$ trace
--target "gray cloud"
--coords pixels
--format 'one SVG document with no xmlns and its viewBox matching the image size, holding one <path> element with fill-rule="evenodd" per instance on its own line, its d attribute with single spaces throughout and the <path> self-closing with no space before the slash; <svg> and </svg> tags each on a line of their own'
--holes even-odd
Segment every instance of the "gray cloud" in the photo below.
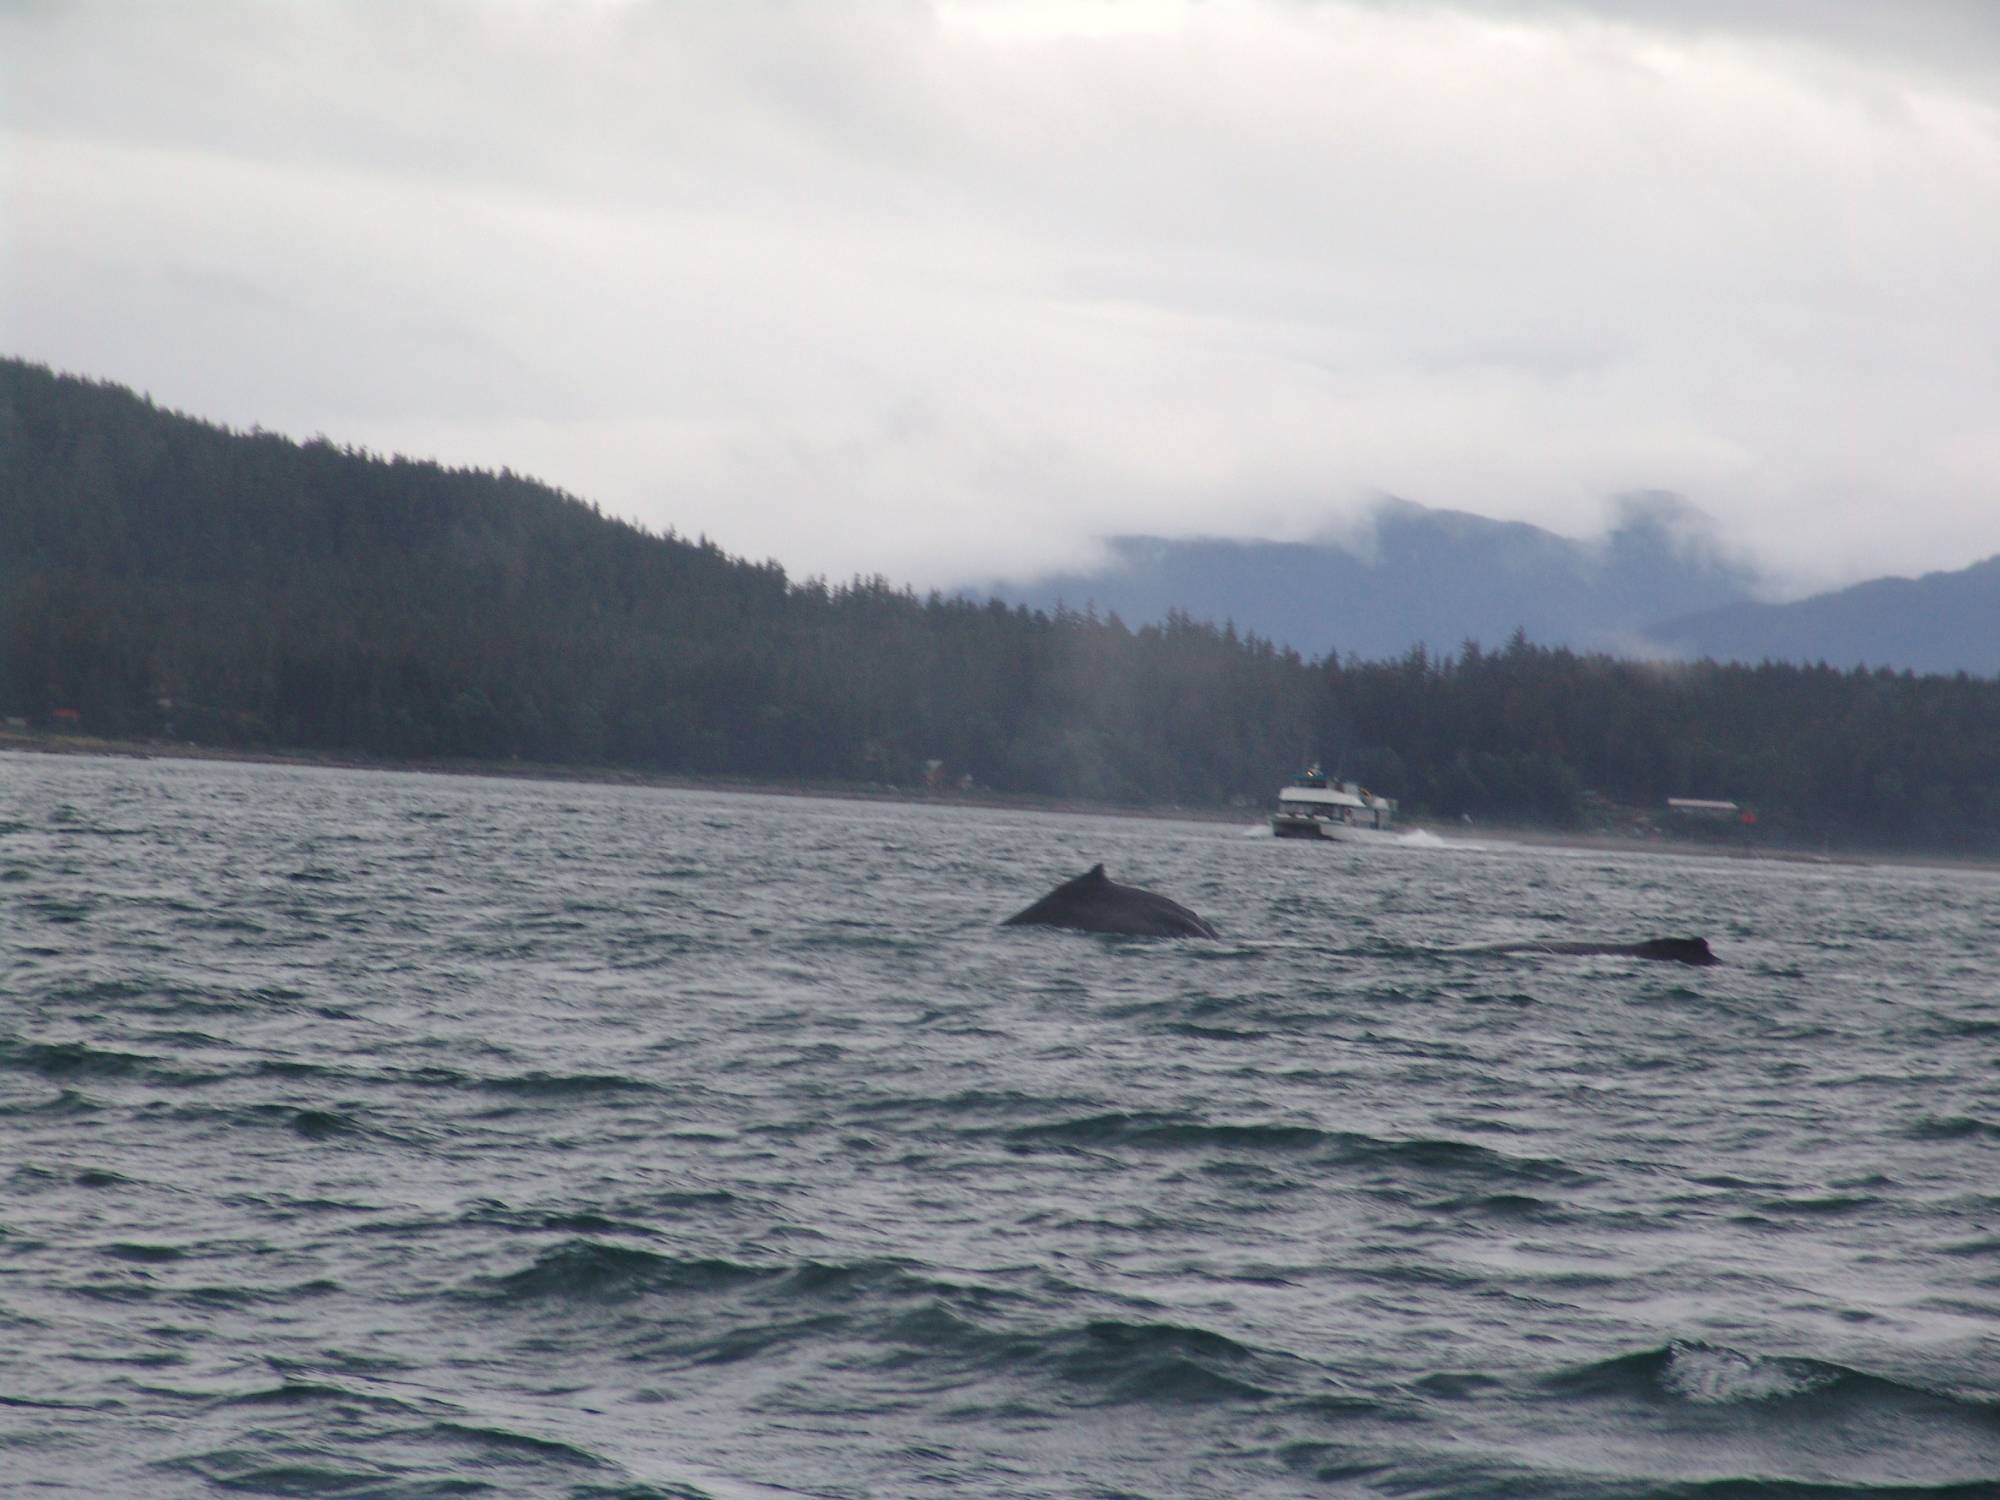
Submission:
<svg viewBox="0 0 2000 1500">
<path fill-rule="evenodd" d="M 9 351 L 149 388 L 162 401 L 225 420 L 537 473 L 623 513 L 831 575 L 879 570 L 927 584 L 1076 562 L 1099 534 L 1143 530 L 1299 536 L 1338 527 L 1381 492 L 1584 532 L 1602 525 L 1609 496 L 1654 487 L 1691 495 L 1737 544 L 1806 583 L 1963 562 L 1999 549 L 2000 110 L 1991 87 L 1995 8 L 1970 5 L 1536 3 L 774 4 L 213 4 L 170 8 L 85 4 L 0 10 L 7 243 L 0 340 Z"/>
<path fill-rule="evenodd" d="M 1784 47 L 1821 49 L 1829 54 L 1862 58 L 1875 67 L 1888 63 L 1991 84 L 2000 73 L 2000 9 L 1986 0 L 1746 0 L 1455 0 L 1432 0 L 1439 7 L 1474 16 L 1510 15 L 1535 24 L 1577 19 L 1617 24 L 1676 35 L 1756 39 Z"/>
</svg>

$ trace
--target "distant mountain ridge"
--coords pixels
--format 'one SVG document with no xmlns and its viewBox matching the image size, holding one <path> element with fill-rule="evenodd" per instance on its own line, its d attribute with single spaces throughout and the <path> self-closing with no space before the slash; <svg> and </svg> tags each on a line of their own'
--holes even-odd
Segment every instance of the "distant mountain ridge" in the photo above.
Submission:
<svg viewBox="0 0 2000 1500">
<path fill-rule="evenodd" d="M 1770 581 L 1719 546 L 1708 517 L 1672 495 L 1628 496 L 1604 539 L 1585 542 L 1525 524 L 1391 500 L 1376 509 L 1359 541 L 1286 543 L 1208 538 L 1111 537 L 1112 563 L 1096 572 L 1059 574 L 1025 585 L 993 584 L 990 592 L 1010 602 L 1116 614 L 1132 626 L 1159 621 L 1172 611 L 1234 627 L 1305 653 L 1377 660 L 1399 657 L 1420 643 L 1435 654 L 1474 641 L 1490 649 L 1521 631 L 1534 643 L 1627 657 L 1767 661 L 2000 677 L 2000 556 L 1954 571 L 1876 580 L 1786 603 L 1760 602 Z"/>
<path fill-rule="evenodd" d="M 1960 570 L 1928 573 L 1916 578 L 1885 577 L 1785 604 L 1740 602 L 1671 619 L 1650 628 L 1649 637 L 1674 655 L 1740 661 L 1826 662 L 1839 667 L 1862 665 L 1937 674 L 1962 672 L 1981 677 L 2000 676 L 2000 554 Z"/>
<path fill-rule="evenodd" d="M 1674 496 L 1647 494 L 1624 499 L 1614 526 L 1600 542 L 1577 541 L 1534 526 L 1393 500 L 1376 507 L 1362 540 L 1289 543 L 1131 536 L 1109 539 L 1114 562 L 1098 572 L 1056 575 L 1025 586 L 995 584 L 991 591 L 1012 602 L 1115 613 L 1130 624 L 1158 621 L 1174 609 L 1318 655 L 1331 651 L 1372 660 L 1400 656 L 1420 642 L 1435 651 L 1454 651 L 1468 639 L 1493 647 L 1520 631 L 1539 644 L 1624 655 L 1654 654 L 1643 632 L 1655 620 L 1691 616 L 1753 599 L 1762 580 L 1755 570 L 1724 555 L 1707 517 Z"/>
</svg>

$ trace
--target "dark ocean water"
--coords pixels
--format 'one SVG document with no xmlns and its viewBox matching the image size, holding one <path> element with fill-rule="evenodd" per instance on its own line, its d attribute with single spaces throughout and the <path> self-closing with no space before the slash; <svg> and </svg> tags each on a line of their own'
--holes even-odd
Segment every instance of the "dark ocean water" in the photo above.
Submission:
<svg viewBox="0 0 2000 1500">
<path fill-rule="evenodd" d="M 1238 827 L 390 774 L 0 755 L 0 1491 L 9 1495 L 1115 1497 L 1995 1497 L 2000 1481 L 2000 879 L 1975 873 L 1717 862 L 1441 843 L 1347 849 L 1249 837 Z M 1142 941 L 995 927 L 996 921 L 1097 860 L 1208 915 L 1223 941 Z M 1697 971 L 1614 958 L 1440 954 L 1456 943 L 1706 932 L 1726 966 Z"/>
</svg>

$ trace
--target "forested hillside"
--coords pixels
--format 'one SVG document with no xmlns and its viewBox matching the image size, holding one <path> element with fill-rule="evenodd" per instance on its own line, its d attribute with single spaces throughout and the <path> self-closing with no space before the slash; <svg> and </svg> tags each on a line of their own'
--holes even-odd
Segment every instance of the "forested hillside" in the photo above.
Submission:
<svg viewBox="0 0 2000 1500">
<path fill-rule="evenodd" d="M 650 535 L 536 482 L 220 428 L 163 411 L 125 390 L 0 362 L 0 714 L 105 735 L 425 758 L 505 759 L 917 786 L 935 761 L 946 783 L 1138 804 L 1265 803 L 1288 774 L 1315 757 L 1430 816 L 1573 823 L 1608 802 L 1655 809 L 1666 796 L 1733 798 L 1759 809 L 1759 836 L 2000 851 L 2000 683 L 1789 667 L 1650 667 L 1529 644 L 1373 663 L 1310 659 L 1178 614 L 1135 632 L 1116 619 L 909 594 L 876 579 L 832 587 L 671 536 Z"/>
</svg>

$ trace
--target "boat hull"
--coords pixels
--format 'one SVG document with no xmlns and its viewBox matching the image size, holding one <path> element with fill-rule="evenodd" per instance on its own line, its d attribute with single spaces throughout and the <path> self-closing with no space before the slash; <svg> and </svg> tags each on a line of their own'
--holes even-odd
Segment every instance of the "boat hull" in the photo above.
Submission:
<svg viewBox="0 0 2000 1500">
<path fill-rule="evenodd" d="M 1272 814 L 1270 821 L 1272 832 L 1275 837 L 1339 840 L 1351 830 L 1328 819 L 1304 815 L 1279 814 Z"/>
<path fill-rule="evenodd" d="M 1327 841 L 1353 843 L 1392 842 L 1402 837 L 1402 830 L 1376 828 L 1361 824 L 1349 824 L 1338 820 L 1274 813 L 1269 820 L 1273 837 L 1315 839 Z"/>
</svg>

